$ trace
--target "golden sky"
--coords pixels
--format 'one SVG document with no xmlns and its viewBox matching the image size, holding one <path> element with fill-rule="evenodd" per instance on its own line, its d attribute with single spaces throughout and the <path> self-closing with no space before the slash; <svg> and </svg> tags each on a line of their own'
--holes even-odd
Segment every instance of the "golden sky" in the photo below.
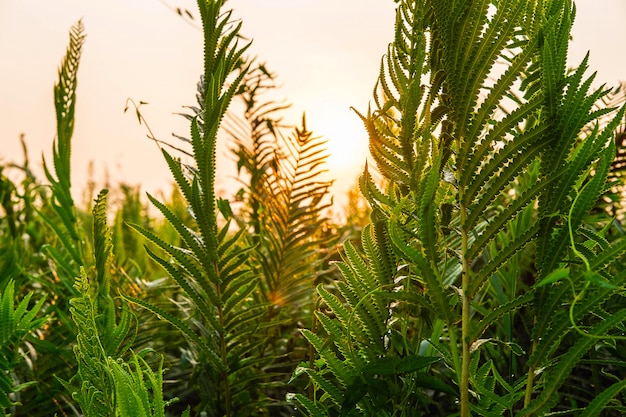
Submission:
<svg viewBox="0 0 626 417">
<path fill-rule="evenodd" d="M 22 162 L 19 134 L 24 132 L 33 165 L 40 165 L 42 151 L 49 158 L 55 132 L 52 87 L 57 78 L 57 68 L 65 51 L 70 26 L 82 17 L 87 36 L 79 71 L 75 135 L 73 143 L 73 184 L 79 188 L 85 185 L 89 160 L 94 162 L 96 180 L 103 184 L 106 170 L 113 184 L 123 180 L 151 192 L 169 188 L 170 176 L 156 146 L 146 138 L 146 128 L 139 126 L 132 112 L 123 113 L 127 98 L 149 102 L 142 110 L 156 136 L 170 142 L 172 132 L 187 135 L 188 123 L 174 113 L 183 111 L 182 106 L 195 104 L 195 88 L 202 66 L 202 35 L 197 28 L 181 19 L 166 6 L 187 8 L 195 15 L 195 3 L 190 0 L 64 0 L 44 1 L 0 0 L 0 161 Z M 306 111 L 308 128 L 329 140 L 331 175 L 339 179 L 334 191 L 341 194 L 352 184 L 362 168 L 367 155 L 367 138 L 360 121 L 349 107 L 366 110 L 378 72 L 380 59 L 393 35 L 394 2 L 389 0 L 231 0 L 226 4 L 235 10 L 234 16 L 243 19 L 243 34 L 254 39 L 250 52 L 278 75 L 281 87 L 276 96 L 294 104 L 284 117 L 289 123 L 299 124 L 302 112 Z M 591 49 L 591 68 L 598 71 L 598 80 L 612 86 L 626 79 L 626 54 L 623 47 L 626 37 L 626 0 L 579 0 L 571 50 L 571 63 L 575 64 Z M 228 187 L 231 169 L 221 168 L 228 173 L 221 177 L 218 187 Z M 230 166 L 226 152 L 220 149 L 218 159 L 224 168 Z"/>
</svg>

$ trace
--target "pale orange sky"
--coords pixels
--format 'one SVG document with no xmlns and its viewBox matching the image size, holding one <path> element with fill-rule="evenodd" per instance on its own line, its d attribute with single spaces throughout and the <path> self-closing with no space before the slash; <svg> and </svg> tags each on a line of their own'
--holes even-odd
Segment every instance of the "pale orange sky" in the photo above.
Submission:
<svg viewBox="0 0 626 417">
<path fill-rule="evenodd" d="M 202 66 L 202 35 L 198 30 L 178 17 L 158 0 L 110 0 L 106 2 L 79 0 L 36 1 L 0 0 L 0 162 L 22 162 L 19 134 L 25 133 L 32 164 L 39 165 L 43 151 L 48 159 L 55 132 L 52 87 L 57 78 L 57 69 L 67 45 L 69 27 L 82 17 L 87 36 L 79 71 L 75 134 L 73 144 L 73 186 L 79 189 L 85 185 L 88 162 L 94 161 L 97 181 L 103 181 L 106 167 L 114 184 L 122 180 L 132 184 L 141 183 L 144 190 L 152 192 L 169 188 L 170 176 L 156 146 L 146 138 L 146 131 L 131 113 L 123 114 L 126 98 L 150 102 L 142 109 L 155 134 L 162 139 L 171 141 L 171 132 L 187 135 L 188 122 L 173 113 L 183 111 L 182 106 L 195 104 L 195 88 Z M 339 179 L 334 189 L 340 196 L 352 184 L 362 168 L 367 154 L 367 138 L 361 123 L 349 107 L 366 110 L 377 75 L 381 56 L 392 39 L 394 6 L 393 0 L 230 0 L 227 4 L 243 22 L 243 33 L 254 39 L 251 52 L 278 74 L 281 87 L 276 96 L 294 104 L 286 116 L 287 122 L 298 123 L 302 112 L 306 110 L 308 128 L 329 140 L 331 176 Z M 626 54 L 623 46 L 626 39 L 626 0 L 578 0 L 578 14 L 570 48 L 572 65 L 578 63 L 587 50 L 591 50 L 591 68 L 598 71 L 598 81 L 613 85 L 626 78 Z M 188 0 L 164 0 L 173 7 L 189 8 L 195 15 L 195 2 Z M 224 178 L 233 174 L 229 168 L 221 180 L 222 187 L 229 184 Z M 223 161 L 230 157 L 220 150 L 217 159 Z"/>
</svg>

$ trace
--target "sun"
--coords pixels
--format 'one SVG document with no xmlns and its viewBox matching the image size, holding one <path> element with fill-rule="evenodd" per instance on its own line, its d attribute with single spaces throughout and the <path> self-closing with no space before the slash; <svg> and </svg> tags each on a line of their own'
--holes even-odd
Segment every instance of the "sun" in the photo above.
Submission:
<svg viewBox="0 0 626 417">
<path fill-rule="evenodd" d="M 363 126 L 359 120 L 353 123 L 343 120 L 339 123 L 330 123 L 319 127 L 318 131 L 323 132 L 323 136 L 327 141 L 328 158 L 327 162 L 330 175 L 338 182 L 342 182 L 346 181 L 352 184 L 354 180 L 362 171 L 368 154 L 368 141 L 367 134 Z"/>
<path fill-rule="evenodd" d="M 369 155 L 369 138 L 362 120 L 350 108 L 349 102 L 358 102 L 359 100 L 350 97 L 342 99 L 332 100 L 319 96 L 312 96 L 305 100 L 302 105 L 306 112 L 306 125 L 312 132 L 314 137 L 319 137 L 326 142 L 327 159 L 324 168 L 328 171 L 323 175 L 324 179 L 333 181 L 331 191 L 336 205 L 342 205 L 349 190 L 353 189 L 357 180 L 362 173 Z"/>
</svg>

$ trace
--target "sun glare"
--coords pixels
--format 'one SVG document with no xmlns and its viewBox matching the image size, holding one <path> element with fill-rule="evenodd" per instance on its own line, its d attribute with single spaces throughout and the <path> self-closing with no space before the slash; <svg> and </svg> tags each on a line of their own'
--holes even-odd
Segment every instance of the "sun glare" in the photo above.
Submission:
<svg viewBox="0 0 626 417">
<path fill-rule="evenodd" d="M 367 141 L 367 135 L 360 122 L 355 123 L 345 122 L 321 127 L 319 130 L 324 132 L 324 136 L 327 140 L 327 147 L 329 155 L 328 160 L 328 167 L 331 175 L 338 183 L 351 185 L 356 177 L 361 173 L 366 160 L 368 148 Z"/>
</svg>

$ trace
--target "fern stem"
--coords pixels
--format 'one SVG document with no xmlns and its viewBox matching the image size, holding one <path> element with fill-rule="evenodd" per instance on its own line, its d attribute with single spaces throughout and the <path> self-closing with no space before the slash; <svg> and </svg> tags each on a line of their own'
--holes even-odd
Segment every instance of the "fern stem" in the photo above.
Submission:
<svg viewBox="0 0 626 417">
<path fill-rule="evenodd" d="M 530 366 L 527 372 L 527 376 L 525 393 L 524 402 L 524 408 L 526 408 L 530 403 L 532 399 L 532 396 L 534 381 L 535 366 Z M 537 347 L 537 340 L 534 340 L 532 343 L 531 353 L 535 351 Z"/>
<path fill-rule="evenodd" d="M 470 322 L 470 295 L 468 292 L 470 281 L 470 264 L 468 261 L 467 256 L 469 249 L 469 232 L 467 229 L 467 207 L 463 204 L 465 188 L 459 186 L 458 197 L 460 205 L 459 211 L 461 244 L 461 285 L 460 292 L 462 307 L 461 317 L 462 357 L 459 386 L 460 394 L 460 417 L 470 417 L 469 400 L 470 348 L 471 331 Z M 458 145 L 462 145 L 460 139 Z M 458 364 L 457 366 L 457 376 L 458 374 Z"/>
<path fill-rule="evenodd" d="M 462 284 L 461 289 L 462 313 L 461 323 L 462 341 L 462 356 L 460 388 L 460 417 L 470 417 L 469 406 L 469 378 L 470 356 L 470 336 L 471 332 L 470 323 L 470 299 L 466 291 L 469 287 L 469 263 L 465 255 L 468 251 L 468 234 L 464 227 L 461 234 L 462 238 Z M 465 211 L 462 207 L 460 212 L 461 224 L 465 224 Z M 459 196 L 462 202 L 462 191 Z"/>
<path fill-rule="evenodd" d="M 224 399 L 227 417 L 231 417 L 233 415 L 232 410 L 232 401 L 230 389 L 229 377 L 228 354 L 226 336 L 225 332 L 221 331 L 219 334 L 220 342 L 220 349 L 223 368 L 224 370 L 219 373 L 223 374 L 220 376 L 224 383 Z M 219 322 L 223 330 L 225 328 L 226 322 L 224 315 L 223 307 L 221 304 L 217 306 L 217 311 Z M 218 299 L 222 300 L 222 289 L 220 283 L 217 283 L 216 287 L 216 291 Z M 219 274 L 219 264 L 214 263 L 216 274 Z"/>
</svg>

